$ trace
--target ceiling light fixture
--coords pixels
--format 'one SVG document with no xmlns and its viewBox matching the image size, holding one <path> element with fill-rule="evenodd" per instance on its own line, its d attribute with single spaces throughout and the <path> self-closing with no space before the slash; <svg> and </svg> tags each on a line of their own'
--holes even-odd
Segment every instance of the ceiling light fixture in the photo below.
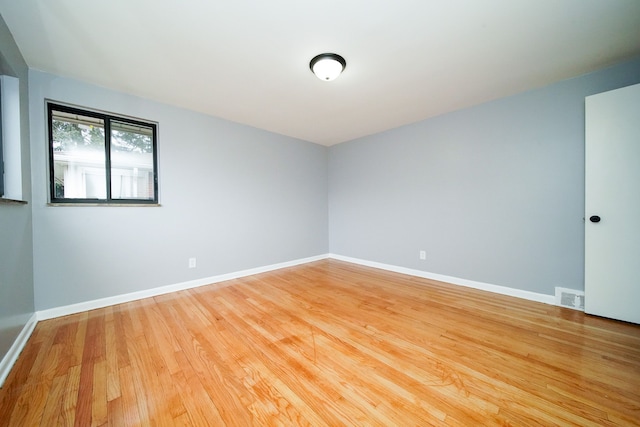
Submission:
<svg viewBox="0 0 640 427">
<path fill-rule="evenodd" d="M 331 81 L 340 75 L 346 66 L 346 60 L 341 56 L 334 53 L 324 53 L 314 57 L 309 64 L 311 71 L 320 79 L 326 81 Z"/>
</svg>

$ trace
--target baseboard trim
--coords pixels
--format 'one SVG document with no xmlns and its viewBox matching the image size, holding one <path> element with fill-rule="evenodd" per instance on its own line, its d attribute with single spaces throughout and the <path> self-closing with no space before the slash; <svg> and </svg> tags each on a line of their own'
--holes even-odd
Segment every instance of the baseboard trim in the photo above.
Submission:
<svg viewBox="0 0 640 427">
<path fill-rule="evenodd" d="M 537 302 L 553 305 L 555 305 L 555 296 L 543 294 L 491 284 L 480 282 L 418 270 L 365 260 L 334 254 L 329 254 L 328 258 L 339 260 L 356 264 L 409 275 L 427 279 L 435 280 L 452 284 L 491 292 L 504 295 L 511 296 Z"/>
<path fill-rule="evenodd" d="M 244 277 L 316 261 L 328 258 L 328 254 L 321 255 L 265 266 L 214 276 L 189 281 L 155 288 L 88 301 L 54 308 L 38 311 L 37 316 L 37 320 L 45 320 L 64 316 L 124 303 L 174 292 L 222 282 Z"/>
<path fill-rule="evenodd" d="M 538 302 L 555 305 L 555 296 L 543 294 L 465 279 L 371 261 L 330 253 L 301 259 L 239 271 L 231 273 L 203 278 L 185 282 L 94 300 L 43 310 L 36 312 L 38 321 L 50 319 L 137 300 L 161 295 L 169 293 L 218 283 L 262 273 L 312 262 L 328 258 L 334 259 L 370 267 L 448 283 Z"/>
<path fill-rule="evenodd" d="M 38 320 L 35 312 L 30 318 L 22 329 L 4 357 L 0 362 L 0 388 L 3 386 L 5 381 L 32 333 L 34 330 Z"/>
</svg>

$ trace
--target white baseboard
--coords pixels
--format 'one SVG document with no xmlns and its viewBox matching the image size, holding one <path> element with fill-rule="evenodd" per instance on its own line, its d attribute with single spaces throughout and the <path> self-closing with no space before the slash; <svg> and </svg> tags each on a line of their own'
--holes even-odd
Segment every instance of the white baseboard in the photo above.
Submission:
<svg viewBox="0 0 640 427">
<path fill-rule="evenodd" d="M 333 254 L 329 254 L 329 258 L 366 266 L 409 275 L 453 284 L 491 292 L 504 295 L 511 296 L 552 305 L 555 305 L 555 296 L 543 294 L 496 285 L 433 273 L 370 261 Z"/>
<path fill-rule="evenodd" d="M 37 323 L 37 316 L 35 312 L 27 322 L 6 354 L 0 362 L 0 388 L 2 387 L 12 368 L 25 346 Z"/>
<path fill-rule="evenodd" d="M 496 285 L 412 269 L 334 254 L 324 254 L 311 257 L 215 276 L 208 277 L 181 283 L 89 301 L 43 310 L 37 312 L 37 320 L 44 320 L 133 301 L 179 291 L 222 282 L 234 279 L 307 263 L 329 258 L 399 273 L 448 283 L 544 303 L 555 305 L 555 296 L 543 294 Z"/>
<path fill-rule="evenodd" d="M 124 294 L 54 308 L 38 311 L 37 316 L 37 320 L 44 320 L 68 315 L 128 302 L 193 288 L 217 283 L 248 276 L 307 263 L 327 258 L 328 254 L 315 256 L 291 261 L 265 266 L 240 271 L 221 275 L 208 277 L 180 283 Z"/>
</svg>

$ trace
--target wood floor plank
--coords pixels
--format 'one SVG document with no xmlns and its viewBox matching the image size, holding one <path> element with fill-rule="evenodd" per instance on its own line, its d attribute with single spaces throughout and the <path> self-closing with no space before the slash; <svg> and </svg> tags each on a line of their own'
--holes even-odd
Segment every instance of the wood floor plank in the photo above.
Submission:
<svg viewBox="0 0 640 427">
<path fill-rule="evenodd" d="M 61 399 L 58 419 L 60 425 L 67 426 L 71 426 L 75 425 L 75 420 L 78 396 L 80 385 L 80 381 L 81 365 L 79 364 L 69 368 L 65 376 L 65 384 Z"/>
<path fill-rule="evenodd" d="M 122 397 L 120 398 L 123 415 L 122 417 L 125 422 L 121 425 L 130 426 L 134 426 L 149 425 L 148 416 L 142 419 L 141 420 L 140 404 L 143 408 L 143 414 L 146 415 L 146 406 L 144 403 L 145 395 L 144 391 L 139 397 L 136 393 L 136 389 L 134 385 L 134 370 L 129 364 L 120 368 L 119 372 L 121 387 L 121 391 Z"/>
<path fill-rule="evenodd" d="M 40 321 L 0 393 L 0 426 L 174 426 L 238 426 L 437 425 L 460 426 L 479 425 L 640 426 L 640 326 L 591 316 L 576 311 L 332 260 L 321 261 L 41 322 Z"/>
<path fill-rule="evenodd" d="M 62 397 L 66 380 L 66 376 L 59 376 L 54 378 L 52 385 L 47 397 L 41 420 L 41 425 L 58 425 L 60 424 L 59 420 L 61 416 L 60 405 L 62 401 Z"/>
</svg>

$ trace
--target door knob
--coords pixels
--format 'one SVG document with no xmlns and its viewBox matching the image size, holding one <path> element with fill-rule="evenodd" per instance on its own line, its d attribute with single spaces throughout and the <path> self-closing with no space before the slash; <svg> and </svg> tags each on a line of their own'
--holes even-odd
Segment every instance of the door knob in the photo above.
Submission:
<svg viewBox="0 0 640 427">
<path fill-rule="evenodd" d="M 593 216 L 592 216 L 588 219 L 593 223 L 597 223 L 601 221 L 601 218 L 599 216 L 595 215 Z"/>
</svg>

